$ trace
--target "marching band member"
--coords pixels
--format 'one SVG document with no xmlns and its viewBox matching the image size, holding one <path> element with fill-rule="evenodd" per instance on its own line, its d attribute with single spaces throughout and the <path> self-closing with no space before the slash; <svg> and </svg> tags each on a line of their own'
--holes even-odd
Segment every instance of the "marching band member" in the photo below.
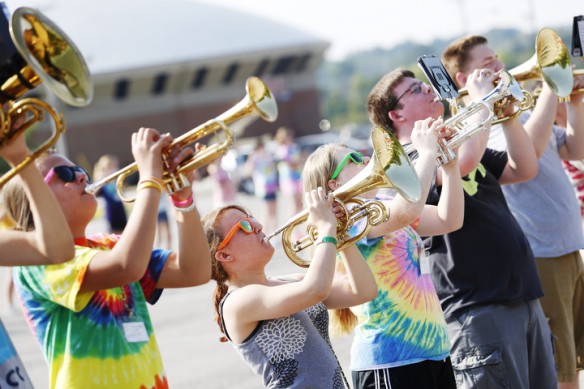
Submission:
<svg viewBox="0 0 584 389">
<path fill-rule="evenodd" d="M 526 236 L 536 259 L 536 263 L 544 294 L 540 301 L 556 341 L 555 356 L 560 389 L 578 388 L 577 360 L 584 358 L 584 308 L 584 265 L 579 250 L 584 248 L 584 237 L 578 202 L 568 178 L 563 171 L 562 160 L 578 160 L 584 158 L 584 105 L 581 94 L 572 96 L 567 106 L 567 125 L 565 129 L 553 125 L 559 100 L 545 82 L 533 111 L 523 113 L 520 118 L 538 157 L 538 174 L 531 180 L 504 186 L 503 192 L 510 209 Z M 468 74 L 479 67 L 494 72 L 501 70 L 504 66 L 483 36 L 466 36 L 451 43 L 444 52 L 443 60 L 451 76 L 459 86 L 463 85 Z M 494 128 L 487 147 L 501 151 L 510 150 L 514 146 L 507 138 L 500 127 Z M 575 77 L 575 89 L 582 88 L 584 84 L 584 77 Z M 541 355 L 533 354 L 533 358 L 541 359 Z M 552 187 L 553 194 L 548 193 Z"/>
<path fill-rule="evenodd" d="M 217 283 L 215 294 L 216 319 L 221 331 L 256 374 L 262 376 L 264 387 L 309 388 L 338 388 L 349 387 L 332 347 L 328 335 L 328 309 L 357 305 L 374 298 L 377 292 L 372 274 L 357 249 L 352 245 L 339 253 L 347 270 L 346 276 L 334 278 L 336 251 L 337 219 L 333 210 L 333 197 L 326 195 L 321 187 L 305 194 L 309 212 L 308 222 L 318 229 L 319 239 L 315 244 L 312 262 L 305 274 L 293 274 L 280 277 L 267 277 L 264 270 L 274 253 L 274 248 L 265 238 L 262 224 L 244 208 L 236 205 L 228 205 L 210 212 L 203 219 L 208 241 L 211 248 L 212 277 Z"/>
<path fill-rule="evenodd" d="M 515 123 L 508 123 L 505 133 L 513 147 L 506 153 L 486 149 L 489 131 L 482 131 L 473 136 L 460 146 L 457 155 L 464 193 L 464 222 L 460 230 L 427 238 L 425 244 L 429 254 L 430 274 L 443 308 L 451 343 L 451 359 L 458 388 L 476 387 L 477 383 L 484 382 L 485 387 L 496 387 L 501 380 L 506 380 L 512 388 L 529 388 L 528 377 L 537 377 L 542 387 L 551 388 L 555 383 L 551 353 L 550 334 L 537 299 L 542 293 L 533 257 L 527 240 L 508 208 L 499 184 L 531 179 L 537 172 L 535 153 L 526 133 Z M 443 104 L 435 101 L 431 88 L 423 84 L 418 88 L 419 82 L 410 71 L 395 70 L 382 78 L 371 91 L 368 103 L 370 118 L 373 122 L 390 128 L 402 143 L 406 142 L 415 121 L 429 116 L 438 117 L 443 114 Z M 471 100 L 479 100 L 492 90 L 496 74 L 476 70 L 468 76 L 466 85 Z M 442 169 L 438 169 L 427 203 L 437 205 L 444 194 Z M 539 356 L 538 371 L 531 373 L 526 355 L 529 347 L 517 339 L 530 339 L 529 354 Z M 513 364 L 497 374 L 498 367 L 508 362 Z M 529 319 L 534 325 L 529 327 L 524 324 Z"/>
<path fill-rule="evenodd" d="M 444 195 L 437 207 L 424 204 L 435 171 L 437 151 L 437 130 L 443 121 L 429 118 L 415 123 L 412 139 L 419 154 L 415 167 L 422 184 L 422 194 L 418 202 L 409 202 L 399 195 L 392 197 L 371 191 L 361 196 L 365 199 L 375 198 L 388 208 L 389 220 L 379 225 L 372 226 L 366 237 L 356 243 L 375 277 L 378 293 L 377 298 L 351 309 L 336 310 L 333 322 L 342 334 L 348 332 L 356 326 L 351 352 L 351 367 L 354 388 L 456 389 L 449 353 L 450 345 L 442 310 L 427 269 L 427 260 L 420 235 L 436 235 L 456 230 L 462 226 L 464 201 L 458 163 L 456 159 L 443 166 Z M 364 169 L 370 159 L 340 144 L 328 144 L 320 147 L 310 155 L 305 164 L 302 179 L 304 189 L 308 190 L 321 185 L 331 192 L 340 187 Z M 361 231 L 366 220 L 361 219 L 353 226 L 352 231 Z"/>
<path fill-rule="evenodd" d="M 64 213 L 75 240 L 75 259 L 63 264 L 15 268 L 15 281 L 28 321 L 42 348 L 49 366 L 51 388 L 167 388 L 168 384 L 146 304 L 157 302 L 164 288 L 188 287 L 206 283 L 210 276 L 210 263 L 207 245 L 190 186 L 172 195 L 179 234 L 178 251 L 153 250 L 158 204 L 163 189 L 161 178 L 163 173 L 162 150 L 171 143 L 170 135 L 159 135 L 155 129 L 142 128 L 132 135 L 132 150 L 140 175 L 136 201 L 123 234 L 86 236 L 85 231 L 97 208 L 96 198 L 84 190 L 90 178 L 87 172 L 60 154 L 46 152 L 36 163 Z M 29 231 L 33 229 L 27 200 L 21 195 L 20 187 L 10 182 L 3 192 L 11 215 L 22 229 Z M 173 167 L 191 153 L 190 149 L 172 150 L 171 157 Z"/>
<path fill-rule="evenodd" d="M 36 227 L 34 231 L 5 230 L 0 232 L 0 266 L 16 266 L 54 264 L 62 263 L 72 258 L 74 254 L 73 238 L 65 218 L 53 194 L 44 182 L 40 173 L 34 164 L 30 164 L 18 172 L 20 174 L 12 180 L 20 182 L 22 196 L 27 198 L 30 205 L 31 221 Z M 1 321 L 0 322 L 0 387 L 6 387 L 33 388 L 32 383 Z M 21 135 L 10 141 L 0 149 L 0 155 L 14 168 L 30 154 L 25 142 L 25 137 Z"/>
</svg>

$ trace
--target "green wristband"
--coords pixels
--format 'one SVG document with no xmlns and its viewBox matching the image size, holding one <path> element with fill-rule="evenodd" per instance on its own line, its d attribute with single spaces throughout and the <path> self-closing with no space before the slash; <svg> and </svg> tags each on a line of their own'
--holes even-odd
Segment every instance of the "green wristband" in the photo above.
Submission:
<svg viewBox="0 0 584 389">
<path fill-rule="evenodd" d="M 316 245 L 323 243 L 333 243 L 335 246 L 335 248 L 338 244 L 338 242 L 336 238 L 331 236 L 323 236 L 322 238 L 318 239 Z"/>
</svg>

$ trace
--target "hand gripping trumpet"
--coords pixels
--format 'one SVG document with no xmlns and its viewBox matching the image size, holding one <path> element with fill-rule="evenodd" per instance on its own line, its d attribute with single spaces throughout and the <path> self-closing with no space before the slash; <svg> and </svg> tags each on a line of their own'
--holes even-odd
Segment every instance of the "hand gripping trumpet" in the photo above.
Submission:
<svg viewBox="0 0 584 389">
<path fill-rule="evenodd" d="M 30 155 L 0 178 L 0 188 L 45 151 L 54 145 L 66 128 L 64 117 L 45 101 L 31 97 L 16 100 L 42 83 L 61 100 L 70 105 L 80 107 L 88 105 L 92 100 L 93 86 L 88 68 L 85 61 L 72 41 L 50 20 L 37 10 L 25 7 L 21 7 L 15 10 L 9 24 L 6 18 L 7 12 L 4 4 L 0 2 L 0 40 L 3 44 L 3 49 L 0 53 L 0 104 L 7 108 L 6 113 L 0 108 L 0 147 L 22 134 L 35 123 L 43 121 L 46 113 L 52 120 L 53 134 Z M 11 127 L 18 117 L 24 117 L 24 122 L 17 130 Z"/>
<path fill-rule="evenodd" d="M 277 106 L 275 100 L 267 86 L 259 78 L 249 77 L 246 83 L 246 96 L 238 103 L 227 111 L 175 139 L 172 144 L 167 147 L 166 152 L 173 147 L 182 148 L 189 144 L 193 144 L 198 140 L 209 135 L 214 135 L 219 138 L 223 138 L 222 142 L 215 143 L 195 152 L 190 158 L 182 162 L 172 174 L 166 170 L 163 174 L 163 181 L 167 192 L 171 194 L 190 185 L 190 180 L 186 177 L 188 173 L 208 164 L 225 153 L 233 143 L 234 137 L 228 126 L 234 122 L 250 115 L 256 115 L 271 123 L 277 118 Z M 126 202 L 133 202 L 136 197 L 127 197 L 124 193 L 123 188 L 126 178 L 137 171 L 137 164 L 134 162 L 126 167 L 106 177 L 100 181 L 86 186 L 86 192 L 94 194 L 103 186 L 109 182 L 117 179 L 116 185 L 117 191 L 121 199 Z M 166 154 L 163 151 L 163 158 L 167 167 Z"/>
<path fill-rule="evenodd" d="M 344 208 L 346 217 L 339 221 L 337 227 L 337 234 L 338 242 L 337 251 L 341 251 L 364 237 L 372 226 L 377 225 L 387 220 L 389 216 L 384 205 L 378 201 L 372 201 L 366 202 L 357 196 L 374 189 L 387 188 L 394 188 L 401 196 L 410 201 L 419 201 L 421 194 L 421 185 L 417 175 L 407 155 L 398 140 L 383 127 L 377 126 L 372 129 L 371 136 L 374 150 L 371 160 L 365 169 L 332 193 L 336 202 Z M 287 223 L 265 238 L 268 240 L 282 232 L 282 245 L 286 254 L 292 262 L 301 267 L 309 267 L 310 261 L 299 256 L 300 252 L 313 245 L 318 237 L 318 232 L 311 226 L 307 227 L 307 235 L 296 241 L 291 240 L 293 231 L 308 219 L 308 211 L 306 210 L 295 216 Z M 366 227 L 356 236 L 348 237 L 349 230 L 354 223 L 363 218 L 367 219 Z"/>
<path fill-rule="evenodd" d="M 456 133 L 447 139 L 438 137 L 438 143 L 437 162 L 439 166 L 447 163 L 453 160 L 457 155 L 451 150 L 455 149 L 475 134 L 487 128 L 492 122 L 495 115 L 493 106 L 497 102 L 510 96 L 520 101 L 524 99 L 524 94 L 519 85 L 515 80 L 508 72 L 503 70 L 497 85 L 493 90 L 481 99 L 458 111 L 455 115 L 444 121 L 440 128 L 452 128 Z M 482 120 L 469 121 L 477 115 L 484 115 L 488 115 Z M 410 154 L 414 149 L 413 145 L 409 145 L 405 147 L 406 153 Z"/>
</svg>

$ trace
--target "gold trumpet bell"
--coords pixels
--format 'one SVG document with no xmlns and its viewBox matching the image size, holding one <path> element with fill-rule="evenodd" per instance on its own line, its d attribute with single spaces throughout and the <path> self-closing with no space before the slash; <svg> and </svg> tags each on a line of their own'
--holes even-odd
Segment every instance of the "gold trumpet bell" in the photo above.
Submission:
<svg viewBox="0 0 584 389">
<path fill-rule="evenodd" d="M 93 95 L 93 86 L 87 65 L 74 44 L 56 25 L 37 10 L 25 7 L 18 8 L 8 21 L 6 4 L 0 2 L 0 71 L 0 102 L 5 110 L 0 110 L 0 147 L 21 135 L 36 122 L 43 122 L 47 114 L 52 122 L 52 134 L 45 142 L 35 149 L 31 155 L 0 177 L 0 188 L 46 150 L 54 146 L 60 136 L 66 129 L 65 119 L 53 106 L 38 98 L 32 97 L 17 99 L 42 83 L 63 102 L 76 107 L 86 106 L 91 102 Z M 13 128 L 13 123 L 17 118 L 23 118 L 23 124 L 17 129 Z"/>
<path fill-rule="evenodd" d="M 64 32 L 48 18 L 33 8 L 20 7 L 13 14 L 10 29 L 10 34 L 18 50 L 32 69 L 21 69 L 20 74 L 27 74 L 27 82 L 35 86 L 42 81 L 57 97 L 67 104 L 78 107 L 86 106 L 91 102 L 93 95 L 93 86 L 88 68 L 84 59 L 77 48 Z M 23 81 L 21 90 L 14 94 L 16 98 L 30 88 Z M 16 79 L 21 79 L 20 75 L 16 75 Z"/>
<path fill-rule="evenodd" d="M 571 94 L 573 86 L 573 76 L 570 56 L 568 51 L 560 36 L 553 30 L 549 28 L 543 28 L 537 34 L 535 46 L 535 54 L 528 60 L 522 64 L 508 71 L 518 82 L 522 82 L 534 79 L 543 79 L 558 97 L 566 97 Z"/>
</svg>

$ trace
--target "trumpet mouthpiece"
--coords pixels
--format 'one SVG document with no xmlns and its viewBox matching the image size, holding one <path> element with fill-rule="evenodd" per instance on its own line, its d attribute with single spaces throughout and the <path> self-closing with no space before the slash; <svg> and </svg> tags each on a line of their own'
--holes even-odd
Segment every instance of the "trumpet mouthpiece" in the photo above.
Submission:
<svg viewBox="0 0 584 389">
<path fill-rule="evenodd" d="M 441 98 L 437 96 L 433 99 L 433 102 L 437 102 L 441 101 Z"/>
</svg>

